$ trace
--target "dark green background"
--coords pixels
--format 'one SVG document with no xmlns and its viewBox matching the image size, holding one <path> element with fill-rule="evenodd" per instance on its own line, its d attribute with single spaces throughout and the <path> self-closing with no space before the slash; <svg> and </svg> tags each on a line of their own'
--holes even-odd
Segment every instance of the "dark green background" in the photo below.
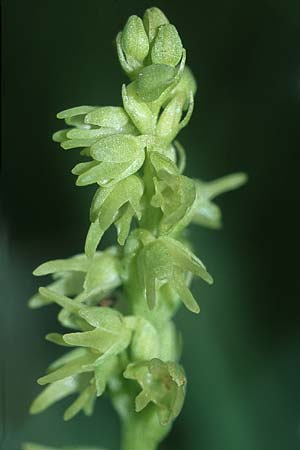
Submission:
<svg viewBox="0 0 300 450">
<path fill-rule="evenodd" d="M 188 155 L 187 174 L 210 179 L 241 169 L 249 174 L 249 183 L 245 188 L 221 198 L 218 202 L 224 213 L 224 229 L 220 233 L 191 227 L 191 235 L 198 253 L 216 279 L 213 288 L 196 281 L 193 289 L 203 310 L 198 317 L 182 309 L 176 321 L 184 336 L 183 360 L 189 380 L 186 404 L 170 436 L 161 448 L 167 450 L 300 450 L 299 325 L 299 258 L 296 247 L 299 230 L 299 171 L 298 158 L 300 135 L 300 0 L 271 1 L 259 0 L 176 1 L 156 1 L 178 29 L 187 50 L 188 60 L 198 82 L 195 110 L 190 124 L 180 135 Z M 93 444 L 117 450 L 119 437 L 118 420 L 107 398 L 99 399 L 93 418 L 79 416 L 69 423 L 63 423 L 62 415 L 68 400 L 38 416 L 28 417 L 28 406 L 39 390 L 35 380 L 61 351 L 42 339 L 46 333 L 58 329 L 55 306 L 34 312 L 27 309 L 26 302 L 41 281 L 32 278 L 31 271 L 42 261 L 71 255 L 82 250 L 88 223 L 88 208 L 94 188 L 76 188 L 70 170 L 78 160 L 78 151 L 64 152 L 51 140 L 51 133 L 62 126 L 55 118 L 56 111 L 81 104 L 120 105 L 120 87 L 125 78 L 118 65 L 113 40 L 130 14 L 142 14 L 145 8 L 154 5 L 149 1 L 43 0 L 9 0 L 3 3 L 3 63 L 2 72 L 4 131 L 2 183 L 1 260 L 1 309 L 2 327 L 1 352 L 5 350 L 1 365 L 2 450 L 18 450 L 21 441 L 29 440 L 52 445 Z M 103 247 L 115 239 L 112 232 L 103 242 Z"/>
</svg>

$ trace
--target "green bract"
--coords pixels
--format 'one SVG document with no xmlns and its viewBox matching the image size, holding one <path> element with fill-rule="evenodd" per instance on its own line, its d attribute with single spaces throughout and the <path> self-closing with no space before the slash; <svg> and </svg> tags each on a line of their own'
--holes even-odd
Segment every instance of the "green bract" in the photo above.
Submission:
<svg viewBox="0 0 300 450">
<path fill-rule="evenodd" d="M 57 319 L 66 328 L 65 332 L 47 334 L 47 340 L 68 351 L 51 364 L 46 374 L 38 379 L 39 384 L 46 385 L 31 407 L 32 414 L 39 413 L 67 396 L 76 396 L 63 415 L 66 421 L 82 411 L 88 415 L 92 413 L 96 398 L 107 392 L 122 419 L 123 429 L 122 450 L 155 450 L 180 412 L 184 401 L 186 382 L 184 371 L 178 363 L 181 352 L 181 339 L 172 319 L 182 302 L 193 313 L 199 313 L 199 307 L 189 288 L 193 275 L 210 284 L 214 281 L 202 261 L 192 252 L 183 232 L 191 222 L 211 228 L 219 228 L 221 224 L 221 211 L 213 201 L 218 194 L 237 188 L 247 180 L 244 174 L 235 174 L 209 182 L 192 179 L 183 174 L 187 154 L 182 145 L 175 139 L 179 131 L 188 124 L 193 111 L 196 82 L 190 69 L 185 66 L 185 51 L 177 30 L 158 8 L 149 8 L 142 19 L 137 16 L 131 16 L 117 37 L 117 52 L 122 67 L 130 78 L 130 83 L 122 86 L 122 106 L 88 106 L 74 107 L 60 112 L 57 117 L 65 121 L 66 127 L 52 136 L 65 149 L 79 148 L 80 160 L 72 170 L 78 186 L 97 185 L 90 209 L 90 220 L 85 242 L 85 253 L 44 263 L 33 272 L 37 276 L 51 276 L 52 280 L 30 299 L 29 305 L 33 308 L 55 303 L 61 307 Z M 117 244 L 103 251 L 98 249 L 104 234 L 111 226 L 115 225 Z M 34 444 L 26 444 L 23 450 L 56 450 Z"/>
</svg>

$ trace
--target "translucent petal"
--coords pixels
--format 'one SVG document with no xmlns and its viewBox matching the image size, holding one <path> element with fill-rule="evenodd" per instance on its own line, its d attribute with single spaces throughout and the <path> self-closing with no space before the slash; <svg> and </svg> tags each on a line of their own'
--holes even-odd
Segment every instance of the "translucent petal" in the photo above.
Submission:
<svg viewBox="0 0 300 450">
<path fill-rule="evenodd" d="M 152 134 L 154 130 L 155 124 L 155 117 L 150 108 L 146 104 L 135 99 L 133 95 L 127 95 L 129 94 L 127 90 L 125 83 L 122 87 L 122 95 L 124 107 L 126 111 L 137 128 L 142 134 Z"/>
<path fill-rule="evenodd" d="M 60 367 L 69 362 L 73 361 L 86 354 L 86 350 L 82 348 L 76 348 L 78 349 L 71 350 L 64 354 L 53 362 L 51 364 L 48 369 L 52 371 Z"/>
<path fill-rule="evenodd" d="M 115 225 L 117 230 L 118 238 L 118 243 L 123 246 L 129 234 L 132 219 L 135 213 L 135 212 L 130 204 L 129 206 L 129 204 L 125 206 L 125 210 L 121 212 L 119 219 L 115 221 Z"/>
<path fill-rule="evenodd" d="M 71 345 L 92 348 L 101 352 L 104 353 L 110 349 L 114 345 L 116 341 L 116 335 L 108 331 L 105 331 L 98 328 L 92 331 L 73 333 L 65 334 L 64 337 L 65 342 Z"/>
<path fill-rule="evenodd" d="M 94 110 L 86 115 L 85 120 L 86 123 L 103 127 L 115 129 L 120 129 L 127 125 L 130 119 L 122 107 L 114 107 L 109 106 L 105 107 L 95 108 Z"/>
<path fill-rule="evenodd" d="M 212 284 L 213 280 L 212 278 L 206 270 L 206 268 L 200 259 L 198 258 L 191 252 L 180 242 L 167 236 L 163 238 L 164 242 L 167 246 L 169 251 L 173 258 L 173 260 L 177 267 L 184 271 L 188 271 L 200 277 L 205 281 L 210 284 Z"/>
<path fill-rule="evenodd" d="M 58 345 L 69 347 L 69 345 L 63 340 L 63 336 L 61 334 L 57 333 L 50 333 L 46 335 L 45 339 L 50 342 L 54 343 Z"/>
<path fill-rule="evenodd" d="M 91 398 L 95 396 L 95 386 L 93 385 L 89 385 L 91 386 L 86 387 L 77 398 L 64 413 L 64 420 L 68 421 L 69 420 L 73 418 L 76 414 L 78 414 L 91 399 Z"/>
<path fill-rule="evenodd" d="M 86 162 L 80 163 L 75 166 L 74 167 L 71 172 L 75 175 L 81 175 L 83 174 L 90 169 L 98 165 L 99 164 L 95 161 L 90 161 Z"/>
<path fill-rule="evenodd" d="M 83 115 L 78 115 L 68 118 L 65 119 L 65 123 L 70 126 L 75 127 L 78 129 L 83 129 L 83 130 L 87 129 L 87 130 L 91 128 L 92 127 L 84 122 L 85 114 L 81 114 Z"/>
<path fill-rule="evenodd" d="M 57 116 L 58 119 L 63 119 L 71 117 L 88 113 L 96 108 L 97 107 L 91 106 L 78 106 L 80 107 L 75 107 L 64 110 L 58 113 Z"/>
<path fill-rule="evenodd" d="M 90 265 L 84 283 L 84 289 L 87 291 L 91 291 L 96 288 L 100 287 L 104 290 L 110 289 L 114 289 L 121 284 L 121 281 L 119 273 L 119 260 L 115 252 L 110 251 L 106 251 L 99 254 L 97 254 Z"/>
<path fill-rule="evenodd" d="M 204 202 L 194 206 L 193 211 L 192 222 L 198 225 L 201 225 L 210 228 L 215 229 L 219 229 L 222 224 L 222 214 L 220 209 L 215 203 L 208 201 Z"/>
<path fill-rule="evenodd" d="M 92 139 L 105 137 L 107 135 L 114 134 L 115 130 L 112 128 L 101 128 L 97 129 L 72 129 L 67 132 L 67 138 L 70 139 L 80 139 L 78 140 L 84 139 L 88 139 L 88 140 Z"/>
<path fill-rule="evenodd" d="M 205 188 L 209 197 L 209 198 L 213 198 L 221 194 L 238 188 L 247 182 L 247 175 L 243 173 L 237 173 L 226 176 L 205 184 Z"/>
<path fill-rule="evenodd" d="M 92 258 L 94 255 L 96 251 L 98 245 L 105 231 L 100 226 L 98 221 L 94 221 L 96 222 L 92 222 L 90 226 L 86 237 L 85 246 L 85 252 L 88 258 Z"/>
<path fill-rule="evenodd" d="M 72 296 L 77 294 L 82 288 L 83 282 L 83 275 L 79 272 L 74 272 L 70 274 L 59 274 L 63 278 L 59 278 L 55 281 L 46 286 L 47 288 L 54 292 L 68 296 Z M 29 299 L 29 308 L 37 308 L 53 303 L 53 301 L 48 298 L 46 298 L 39 293 L 37 293 Z"/>
<path fill-rule="evenodd" d="M 33 275 L 38 276 L 46 275 L 55 273 L 59 272 L 72 271 L 79 271 L 86 272 L 88 267 L 88 262 L 85 255 L 77 255 L 71 258 L 65 259 L 61 259 L 49 261 L 40 265 L 34 270 Z"/>
<path fill-rule="evenodd" d="M 143 192 L 143 185 L 141 180 L 133 175 L 123 180 L 118 183 L 106 193 L 99 193 L 92 206 L 93 216 L 97 214 L 99 215 L 99 221 L 98 225 L 94 225 L 90 230 L 91 238 L 88 233 L 89 248 L 93 253 L 93 248 L 95 249 L 99 242 L 103 234 L 112 224 L 116 218 L 119 210 L 128 201 L 139 218 L 140 214 L 140 202 Z"/>
<path fill-rule="evenodd" d="M 135 400 L 136 413 L 137 412 L 139 412 L 146 407 L 151 400 L 151 399 L 147 392 L 141 391 L 137 396 Z"/>
<path fill-rule="evenodd" d="M 177 167 L 174 162 L 167 157 L 163 155 L 157 151 L 151 151 L 150 155 L 150 159 L 153 166 L 158 175 L 162 170 L 175 175 L 179 175 L 179 172 Z"/>
<path fill-rule="evenodd" d="M 39 287 L 39 293 L 44 297 L 50 301 L 53 302 L 57 303 L 57 304 L 71 312 L 75 312 L 76 313 L 80 309 L 81 305 L 77 303 L 65 296 L 57 293 L 46 288 L 41 287 L 40 289 Z"/>
<path fill-rule="evenodd" d="M 140 141 L 136 137 L 129 135 L 113 135 L 111 136 L 104 137 L 96 143 L 91 147 L 91 154 L 93 158 L 99 161 L 111 162 L 118 163 L 124 162 L 131 161 L 140 154 L 141 150 L 142 152 Z"/>
<path fill-rule="evenodd" d="M 119 163 L 98 163 L 93 166 L 89 168 L 81 174 L 79 176 L 76 182 L 76 186 L 84 186 L 89 185 L 95 183 L 106 186 L 111 182 L 117 182 L 118 178 L 123 177 L 124 172 L 126 172 L 131 164 L 127 162 Z"/>
<path fill-rule="evenodd" d="M 69 129 L 62 129 L 64 130 L 60 130 L 54 133 L 52 136 L 53 141 L 56 142 L 60 143 L 67 140 L 67 133 L 71 130 Z"/>
<path fill-rule="evenodd" d="M 172 140 L 174 135 L 176 135 L 178 130 L 178 126 L 183 112 L 183 106 L 185 101 L 184 96 L 179 94 L 171 99 L 161 114 L 158 122 L 156 130 L 156 134 L 166 141 L 168 142 Z"/>
<path fill-rule="evenodd" d="M 174 274 L 174 278 L 172 279 L 170 283 L 171 285 L 176 291 L 180 297 L 185 306 L 191 311 L 195 313 L 199 313 L 200 311 L 199 305 L 197 303 L 188 287 L 187 288 L 186 282 L 183 275 L 178 271 L 177 270 Z"/>
<path fill-rule="evenodd" d="M 39 413 L 43 411 L 56 402 L 75 392 L 78 386 L 76 379 L 73 377 L 69 377 L 62 380 L 58 381 L 52 383 L 43 390 L 36 398 L 33 402 L 30 408 L 30 413 L 35 414 Z"/>
<path fill-rule="evenodd" d="M 178 153 L 178 169 L 180 173 L 183 173 L 186 165 L 186 153 L 184 148 L 177 140 L 173 142 Z"/>
<path fill-rule="evenodd" d="M 101 329 L 108 332 L 117 334 L 123 325 L 123 320 L 121 314 L 117 311 L 113 309 L 106 307 L 89 307 L 80 309 L 80 316 L 93 326 Z"/>
<path fill-rule="evenodd" d="M 26 443 L 22 445 L 21 449 L 24 450 L 107 450 L 102 448 L 96 447 L 98 448 L 93 447 L 79 446 L 66 447 L 60 448 L 55 447 L 55 448 L 51 446 L 51 447 L 33 443 Z"/>
<path fill-rule="evenodd" d="M 84 366 L 91 363 L 96 359 L 96 355 L 90 352 L 86 352 L 85 354 L 67 363 L 61 367 L 40 378 L 37 380 L 40 385 L 51 383 L 64 379 L 68 377 L 77 375 L 85 371 Z"/>
<path fill-rule="evenodd" d="M 75 148 L 84 147 L 90 146 L 96 142 L 99 138 L 94 138 L 92 139 L 71 139 L 64 141 L 61 143 L 61 147 L 66 150 Z"/>
</svg>

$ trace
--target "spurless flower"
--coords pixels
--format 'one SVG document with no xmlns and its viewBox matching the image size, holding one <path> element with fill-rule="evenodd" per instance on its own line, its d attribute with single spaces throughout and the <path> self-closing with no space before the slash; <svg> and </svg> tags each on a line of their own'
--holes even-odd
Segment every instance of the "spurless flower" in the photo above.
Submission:
<svg viewBox="0 0 300 450">
<path fill-rule="evenodd" d="M 173 362 L 164 362 L 158 359 L 153 359 L 149 361 L 143 361 L 129 365 L 124 373 L 125 378 L 129 378 L 138 382 L 142 389 L 135 400 L 136 411 L 139 412 L 142 410 L 151 402 L 155 404 L 160 423 L 164 426 L 177 417 L 180 412 L 184 402 L 186 379 L 183 369 L 177 364 Z"/>
<path fill-rule="evenodd" d="M 92 414 L 96 398 L 107 392 L 121 418 L 123 427 L 122 450 L 155 450 L 170 429 L 173 422 L 180 412 L 185 398 L 186 379 L 183 369 L 178 363 L 182 348 L 180 335 L 172 319 L 182 302 L 191 311 L 197 313 L 201 309 L 190 290 L 191 277 L 196 276 L 210 284 L 214 281 L 202 261 L 193 253 L 183 231 L 191 222 L 217 229 L 221 223 L 221 211 L 213 201 L 217 195 L 240 186 L 247 180 L 244 174 L 236 174 L 210 182 L 195 180 L 183 175 L 187 153 L 176 138 L 179 131 L 188 124 L 193 111 L 196 82 L 190 69 L 185 66 L 186 54 L 182 41 L 176 29 L 158 8 L 149 8 L 142 18 L 131 16 L 117 37 L 117 52 L 122 67 L 130 79 L 130 83 L 122 86 L 122 106 L 81 106 L 62 111 L 56 116 L 65 122 L 66 128 L 55 133 L 53 138 L 64 149 L 79 149 L 79 161 L 71 172 L 77 177 L 76 186 L 97 185 L 90 209 L 90 224 L 87 230 L 84 254 L 44 263 L 33 272 L 38 276 L 52 276 L 53 280 L 30 299 L 29 305 L 33 308 L 55 303 L 61 308 L 57 318 L 67 331 L 49 333 L 45 338 L 68 351 L 50 365 L 46 374 L 37 380 L 45 388 L 32 403 L 31 413 L 39 413 L 65 397 L 76 396 L 63 415 L 67 421 L 83 410 L 86 415 Z M 104 251 L 98 251 L 103 235 L 113 224 L 116 229 L 117 245 Z M 22 450 L 57 450 L 33 444 L 26 444 Z"/>
</svg>

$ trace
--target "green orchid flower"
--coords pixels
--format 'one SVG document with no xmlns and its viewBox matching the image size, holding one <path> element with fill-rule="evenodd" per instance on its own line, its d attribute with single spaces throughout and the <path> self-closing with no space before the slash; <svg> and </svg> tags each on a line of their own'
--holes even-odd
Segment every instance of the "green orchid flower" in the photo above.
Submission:
<svg viewBox="0 0 300 450">
<path fill-rule="evenodd" d="M 149 361 L 143 361 L 135 363 L 129 365 L 124 373 L 124 377 L 129 379 L 136 380 L 142 388 L 142 390 L 135 399 L 136 412 L 142 411 L 151 401 L 156 406 L 159 420 L 162 426 L 166 426 L 179 415 L 183 405 L 185 394 L 186 379 L 182 367 L 173 362 L 164 362 L 156 358 Z"/>
<path fill-rule="evenodd" d="M 95 303 L 99 303 L 100 299 L 108 295 L 121 285 L 120 270 L 120 261 L 115 247 L 112 247 L 103 252 L 97 252 L 92 260 L 88 259 L 85 254 L 77 255 L 67 259 L 62 259 L 50 261 L 42 264 L 32 272 L 36 276 L 52 275 L 54 281 L 47 286 L 50 290 L 68 297 L 73 297 L 79 301 L 87 301 L 91 304 Z M 49 299 L 42 296 L 38 293 L 33 296 L 29 301 L 29 307 L 36 308 L 51 303 Z"/>
<path fill-rule="evenodd" d="M 180 242 L 170 237 L 165 236 L 153 240 L 145 245 L 138 256 L 138 267 L 141 283 L 150 309 L 155 308 L 158 291 L 163 284 L 168 283 L 180 297 L 187 308 L 193 312 L 199 313 L 200 309 L 198 305 L 187 286 L 186 277 L 189 272 L 200 277 L 209 284 L 214 281 L 207 271 L 203 263 L 194 255 Z"/>
</svg>

